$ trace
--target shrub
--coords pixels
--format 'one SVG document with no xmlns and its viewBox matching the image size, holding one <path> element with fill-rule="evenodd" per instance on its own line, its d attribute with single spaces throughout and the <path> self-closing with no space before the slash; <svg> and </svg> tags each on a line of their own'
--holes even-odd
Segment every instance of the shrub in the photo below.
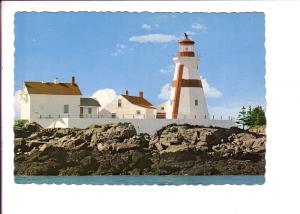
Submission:
<svg viewBox="0 0 300 214">
<path fill-rule="evenodd" d="M 28 123 L 29 125 L 29 121 L 27 120 L 15 120 L 14 124 L 14 128 L 21 128 L 19 129 L 24 128 L 25 128 Z"/>
</svg>

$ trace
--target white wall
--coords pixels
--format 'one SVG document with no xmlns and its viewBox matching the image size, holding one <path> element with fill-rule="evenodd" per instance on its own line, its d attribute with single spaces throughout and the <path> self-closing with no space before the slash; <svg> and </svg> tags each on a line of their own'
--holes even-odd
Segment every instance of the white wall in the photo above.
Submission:
<svg viewBox="0 0 300 214">
<path fill-rule="evenodd" d="M 44 117 L 48 117 L 50 115 L 54 117 L 58 117 L 59 114 L 60 116 L 61 117 L 67 117 L 68 114 L 71 116 L 75 116 L 79 117 L 80 111 L 80 99 L 81 95 L 54 95 L 34 94 L 30 94 L 30 121 L 34 120 L 35 118 L 39 118 L 41 114 L 43 118 Z M 64 105 L 69 105 L 69 113 L 65 115 L 64 110 Z"/>
<path fill-rule="evenodd" d="M 126 99 L 122 96 L 120 95 L 116 98 L 109 104 L 102 109 L 99 114 L 101 115 L 105 115 L 106 117 L 110 117 L 112 113 L 116 113 L 117 118 L 132 119 L 137 119 L 154 118 L 156 111 L 155 109 L 151 109 L 145 108 L 135 105 L 131 103 Z M 118 101 L 120 98 L 122 103 L 121 107 L 118 107 Z M 140 115 L 137 114 L 137 111 L 140 111 Z"/>
<path fill-rule="evenodd" d="M 178 118 L 198 119 L 204 119 L 206 115 L 206 118 L 209 118 L 209 115 L 204 95 L 203 89 L 198 87 L 183 87 L 181 88 L 178 114 L 179 112 Z M 199 100 L 198 101 L 198 106 L 195 105 L 195 99 Z"/>
<path fill-rule="evenodd" d="M 199 64 L 200 60 L 198 57 L 177 57 L 173 58 L 173 60 L 175 63 L 176 64 L 174 73 L 173 80 L 176 80 L 177 78 L 178 68 L 180 64 L 184 65 L 183 76 L 182 78 L 185 79 L 200 79 L 200 74 L 198 69 L 197 66 Z M 195 71 L 197 72 L 194 72 Z"/>
<path fill-rule="evenodd" d="M 35 118 L 37 119 L 33 119 L 32 122 L 36 122 L 42 126 L 42 127 L 47 128 L 72 128 L 69 125 L 69 119 L 71 118 L 50 118 L 52 119 L 44 118 Z"/>
<path fill-rule="evenodd" d="M 155 119 L 156 118 L 156 114 L 157 110 L 156 109 L 152 109 L 149 108 L 145 109 L 145 118 L 148 119 Z"/>
<path fill-rule="evenodd" d="M 146 133 L 153 134 L 164 126 L 175 123 L 178 124 L 185 124 L 209 126 L 214 126 L 218 127 L 229 128 L 235 126 L 235 122 L 230 120 L 202 120 L 180 119 L 146 119 L 142 120 L 136 119 L 100 118 L 71 118 L 49 119 L 38 119 L 40 118 L 34 120 L 45 128 L 52 128 L 57 127 L 65 128 L 69 127 L 70 128 L 74 127 L 81 128 L 86 128 L 93 124 L 113 124 L 121 122 L 123 123 L 126 122 L 132 123 L 135 127 L 138 133 Z"/>
<path fill-rule="evenodd" d="M 30 96 L 28 94 L 26 89 L 25 89 L 21 92 L 20 97 L 20 119 L 26 120 L 30 120 Z"/>
</svg>

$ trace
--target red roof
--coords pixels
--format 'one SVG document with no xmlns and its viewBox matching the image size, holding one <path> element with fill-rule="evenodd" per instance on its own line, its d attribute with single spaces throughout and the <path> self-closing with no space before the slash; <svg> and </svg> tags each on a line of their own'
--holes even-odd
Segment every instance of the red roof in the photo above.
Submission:
<svg viewBox="0 0 300 214">
<path fill-rule="evenodd" d="M 180 40 L 179 43 L 182 44 L 194 44 L 195 42 L 193 40 L 185 38 L 185 39 Z"/>
<path fill-rule="evenodd" d="M 179 41 L 179 44 L 194 44 L 194 41 L 189 38 L 187 33 L 184 33 L 185 38 Z"/>
<path fill-rule="evenodd" d="M 43 94 L 62 95 L 82 95 L 82 94 L 77 84 L 75 82 L 74 84 L 70 83 L 63 83 L 43 82 L 25 82 L 25 87 L 26 87 L 29 94 Z"/>
<path fill-rule="evenodd" d="M 137 96 L 121 95 L 131 103 L 138 106 L 145 108 L 157 109 L 152 105 L 152 104 L 142 97 Z"/>
</svg>

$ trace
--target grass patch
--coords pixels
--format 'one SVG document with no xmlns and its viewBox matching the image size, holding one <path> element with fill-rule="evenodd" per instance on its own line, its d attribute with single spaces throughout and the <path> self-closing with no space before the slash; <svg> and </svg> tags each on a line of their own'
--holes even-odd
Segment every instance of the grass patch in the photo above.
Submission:
<svg viewBox="0 0 300 214">
<path fill-rule="evenodd" d="M 21 129 L 26 128 L 27 124 L 29 124 L 29 121 L 27 120 L 15 120 L 14 124 L 14 128 Z"/>
</svg>

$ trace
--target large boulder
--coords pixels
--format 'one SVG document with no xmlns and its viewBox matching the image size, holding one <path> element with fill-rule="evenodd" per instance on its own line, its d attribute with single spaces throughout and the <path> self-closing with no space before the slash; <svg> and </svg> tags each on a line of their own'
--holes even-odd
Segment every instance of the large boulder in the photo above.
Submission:
<svg viewBox="0 0 300 214">
<path fill-rule="evenodd" d="M 113 143 L 122 142 L 126 139 L 128 139 L 136 135 L 137 133 L 133 125 L 129 123 L 120 123 L 116 124 L 108 124 L 100 126 L 96 126 L 97 128 L 90 129 L 86 130 L 83 134 L 89 137 L 91 142 L 95 144 L 100 143 L 106 143 L 110 142 Z"/>
<path fill-rule="evenodd" d="M 211 148 L 213 146 L 218 144 L 227 143 L 228 141 L 228 137 L 232 134 L 232 130 L 228 129 L 218 128 L 210 128 L 197 126 L 185 125 L 174 125 L 174 124 L 165 127 L 158 131 L 152 138 L 149 143 L 149 148 L 153 148 L 154 146 L 159 149 L 162 147 L 166 148 L 172 145 L 181 145 L 182 143 L 193 144 L 204 145 Z"/>
</svg>

